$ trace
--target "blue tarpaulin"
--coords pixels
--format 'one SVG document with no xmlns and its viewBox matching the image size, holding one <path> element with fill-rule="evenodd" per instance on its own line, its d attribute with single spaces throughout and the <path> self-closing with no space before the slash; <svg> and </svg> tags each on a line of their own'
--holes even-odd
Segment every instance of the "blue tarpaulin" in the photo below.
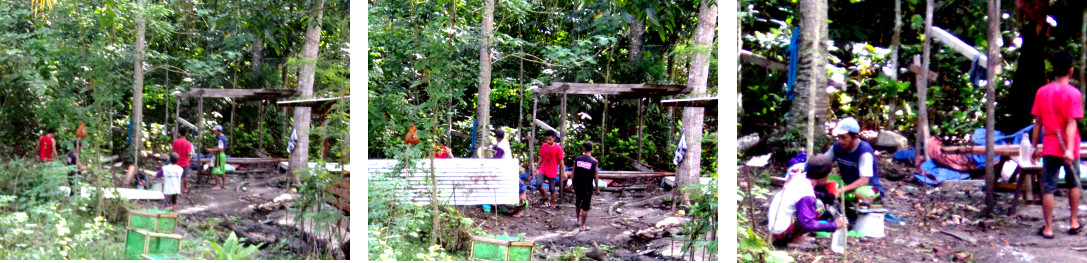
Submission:
<svg viewBox="0 0 1087 263">
<path fill-rule="evenodd" d="M 936 164 L 932 159 L 926 161 L 921 165 L 921 169 L 929 175 L 923 175 L 919 173 L 914 174 L 915 178 L 920 182 L 924 183 L 931 186 L 935 186 L 944 181 L 951 180 L 965 180 L 970 178 L 969 173 L 962 172 Z"/>
</svg>

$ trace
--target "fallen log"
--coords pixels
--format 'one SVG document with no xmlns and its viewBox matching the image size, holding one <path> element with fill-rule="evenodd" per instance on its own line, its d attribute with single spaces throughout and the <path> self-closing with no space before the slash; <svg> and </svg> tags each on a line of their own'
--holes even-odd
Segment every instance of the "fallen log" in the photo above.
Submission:
<svg viewBox="0 0 1087 263">
<path fill-rule="evenodd" d="M 613 215 L 614 211 L 620 206 L 624 206 L 638 207 L 647 205 L 652 204 L 655 202 L 659 203 L 662 200 L 667 197 L 670 197 L 670 195 L 662 195 L 658 196 L 646 198 L 638 201 L 628 203 L 624 201 L 618 201 L 614 203 L 610 207 L 608 211 L 609 215 Z"/>
<path fill-rule="evenodd" d="M 634 179 L 639 178 L 658 177 L 662 177 L 673 176 L 676 174 L 673 172 L 651 172 L 629 171 L 598 171 L 598 178 L 603 179 Z"/>
<path fill-rule="evenodd" d="M 223 220 L 219 221 L 219 225 L 229 230 L 234 232 L 240 239 L 245 239 L 241 242 L 248 244 L 253 245 L 260 247 L 264 247 L 270 244 L 276 243 L 276 238 L 273 234 L 270 238 L 268 235 L 260 234 L 262 235 L 253 235 L 236 227 L 226 214 L 223 214 Z"/>
</svg>

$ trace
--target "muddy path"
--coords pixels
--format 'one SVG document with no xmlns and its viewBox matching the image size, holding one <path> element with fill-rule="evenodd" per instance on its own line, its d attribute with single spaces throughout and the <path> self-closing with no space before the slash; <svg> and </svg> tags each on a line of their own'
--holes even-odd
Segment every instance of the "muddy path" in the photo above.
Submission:
<svg viewBox="0 0 1087 263">
<path fill-rule="evenodd" d="M 1077 236 L 1068 235 L 1070 213 L 1066 189 L 1059 190 L 1055 197 L 1054 218 L 1055 239 L 1045 239 L 1035 233 L 1044 224 L 1041 206 L 1034 204 L 1020 204 L 1014 213 L 1009 214 L 1013 196 L 1011 192 L 996 192 L 995 196 L 998 203 L 993 217 L 985 217 L 982 213 L 985 204 L 983 174 L 975 176 L 972 181 L 946 182 L 934 188 L 917 182 L 912 175 L 917 170 L 910 165 L 893 162 L 891 154 L 877 152 L 883 184 L 887 191 L 883 203 L 893 216 L 905 219 L 904 223 L 885 222 L 886 236 L 882 238 L 849 238 L 847 256 L 849 262 L 967 262 L 975 260 L 979 262 L 1087 262 L 1087 240 L 1082 232 Z M 785 250 L 800 262 L 842 262 L 843 257 L 829 250 L 830 238 L 820 238 L 815 240 L 818 248 L 813 251 Z M 771 186 L 768 194 L 755 198 L 755 232 L 765 237 L 767 233 L 767 209 L 770 196 L 781 190 L 780 186 Z M 785 163 L 771 163 L 770 167 L 762 168 L 740 167 L 739 188 L 743 192 L 747 178 L 765 173 L 776 176 L 784 175 Z M 1081 220 L 1086 219 L 1087 206 L 1080 202 L 1079 211 Z M 896 181 L 887 178 L 901 179 Z"/>
<path fill-rule="evenodd" d="M 621 195 L 617 192 L 601 191 L 600 195 L 593 196 L 592 204 L 586 224 L 591 229 L 586 231 L 578 230 L 573 202 L 573 194 L 568 192 L 555 209 L 548 209 L 536 203 L 539 192 L 529 191 L 530 206 L 523 217 L 515 218 L 508 214 L 498 213 L 493 209 L 490 213 L 485 213 L 480 206 L 456 206 L 465 216 L 471 218 L 489 234 L 507 235 L 515 237 L 523 233 L 526 239 L 536 243 L 533 260 L 556 260 L 580 247 L 592 250 L 594 240 L 606 253 L 608 260 L 640 261 L 649 260 L 673 260 L 679 257 L 682 241 L 674 241 L 672 235 L 680 233 L 680 226 L 688 221 L 690 217 L 678 215 L 660 202 L 644 206 L 621 206 L 621 213 L 609 213 L 610 207 L 618 201 L 633 202 L 669 194 L 653 187 L 647 190 L 627 191 Z M 703 257 L 701 251 L 698 256 Z"/>
</svg>

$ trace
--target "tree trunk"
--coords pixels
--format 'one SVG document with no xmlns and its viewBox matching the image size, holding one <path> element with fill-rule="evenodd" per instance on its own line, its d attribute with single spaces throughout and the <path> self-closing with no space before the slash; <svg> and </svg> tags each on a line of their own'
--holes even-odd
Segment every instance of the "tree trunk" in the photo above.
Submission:
<svg viewBox="0 0 1087 263">
<path fill-rule="evenodd" d="M 640 18 L 636 16 L 632 15 L 631 17 L 632 19 L 630 25 L 629 35 L 630 39 L 629 50 L 629 61 L 633 62 L 641 56 L 643 40 L 643 36 L 645 32 L 645 25 L 644 21 Z"/>
<path fill-rule="evenodd" d="M 480 59 L 480 81 L 477 100 L 477 118 L 478 122 L 476 139 L 477 143 L 477 148 L 473 149 L 477 158 L 481 158 L 482 150 L 488 146 L 490 133 L 489 129 L 490 125 L 490 101 L 491 67 L 492 69 L 490 51 L 493 34 L 494 0 L 485 0 L 484 15 L 482 25 L 483 37 L 481 38 Z"/>
<path fill-rule="evenodd" d="M 917 89 L 918 99 L 917 106 L 919 115 L 917 129 L 917 141 L 920 145 L 917 149 L 918 157 L 923 156 L 926 161 L 929 157 L 924 148 L 924 144 L 929 136 L 929 126 L 927 108 L 927 94 L 930 68 L 931 46 L 931 41 L 930 34 L 932 26 L 932 20 L 934 5 L 934 0 L 926 0 L 926 13 L 924 25 L 925 27 L 925 36 L 923 42 L 922 61 L 920 77 L 917 80 Z"/>
<path fill-rule="evenodd" d="M 828 81 L 825 67 L 827 63 L 828 41 L 828 4 L 826 0 L 801 0 L 799 6 L 801 15 L 798 60 L 798 70 L 796 82 L 794 86 L 795 97 L 787 118 L 787 127 L 795 134 L 803 134 L 807 139 L 805 148 L 809 154 L 813 154 L 815 138 L 823 134 L 815 132 L 817 123 L 824 123 L 828 106 L 825 89 Z"/>
<path fill-rule="evenodd" d="M 1087 47 L 1087 8 L 1084 8 L 1082 16 L 1082 21 L 1080 33 L 1081 33 L 1080 46 L 1081 55 L 1079 67 L 1079 77 L 1081 92 L 1081 94 L 1087 94 L 1087 70 L 1087 48 L 1081 48 L 1083 47 Z M 1087 97 L 1084 97 L 1083 102 L 1087 104 Z"/>
<path fill-rule="evenodd" d="M 308 98 L 312 96 L 315 76 L 315 66 L 318 53 L 321 34 L 321 21 L 323 17 L 324 0 L 319 0 L 310 15 L 316 19 L 310 21 L 307 27 L 306 36 L 302 51 L 302 57 L 304 61 L 301 66 L 300 72 L 298 77 L 299 81 L 298 88 L 301 98 Z M 311 119 L 311 108 L 307 107 L 296 107 L 294 110 L 294 127 L 298 135 L 296 146 L 290 155 L 290 168 L 293 175 L 295 184 L 300 182 L 300 174 L 299 169 L 308 168 L 309 138 Z"/>
<path fill-rule="evenodd" d="M 686 137 L 688 147 L 678 168 L 676 178 L 677 188 L 685 204 L 689 197 L 681 190 L 685 185 L 698 183 L 701 165 L 701 155 L 702 149 L 701 145 L 704 122 L 704 107 L 686 107 L 683 112 L 683 127 L 682 131 Z M 696 29 L 692 42 L 695 47 L 711 47 L 715 36 L 715 29 L 717 14 L 717 5 L 707 1 L 703 1 L 700 7 L 700 11 Z M 706 93 L 709 69 L 709 50 L 695 52 L 690 63 L 687 86 L 693 95 L 701 95 Z"/>
<path fill-rule="evenodd" d="M 889 64 L 888 66 L 892 69 L 889 77 L 892 81 L 892 83 L 897 83 L 898 79 L 898 74 L 899 68 L 898 63 L 898 59 L 901 41 L 900 39 L 902 22 L 901 4 L 902 0 L 895 0 L 895 23 L 891 43 L 891 52 Z M 896 108 L 898 100 L 894 98 L 891 103 L 887 103 L 890 107 L 889 117 L 887 119 L 884 125 L 885 129 L 894 129 L 895 124 L 895 120 L 897 117 Z"/>
<path fill-rule="evenodd" d="M 261 64 L 263 56 L 263 51 L 264 43 L 263 36 L 257 35 L 253 35 L 254 39 L 251 48 L 252 57 L 251 58 L 251 71 L 255 73 L 259 71 Z"/>
<path fill-rule="evenodd" d="M 138 166 L 140 149 L 142 145 L 142 124 L 143 94 L 142 95 L 144 77 L 143 66 L 145 39 L 145 20 L 138 11 L 136 16 L 137 36 L 135 48 L 134 71 L 134 79 L 132 113 L 133 122 L 131 130 L 134 136 L 132 142 L 134 157 L 134 165 Z M 143 0 L 136 0 L 137 9 L 143 9 Z"/>
<path fill-rule="evenodd" d="M 988 27 L 987 68 L 989 69 L 987 79 L 986 104 L 986 135 L 986 158 L 985 167 L 986 181 L 985 194 L 986 214 L 992 215 L 996 204 L 994 194 L 994 188 L 996 183 L 996 179 L 994 171 L 995 160 L 994 159 L 994 138 L 995 120 L 995 89 L 1000 68 L 1001 57 L 999 44 L 1001 39 L 1000 19 L 988 19 Z M 1001 13 L 1000 6 L 1000 0 L 988 0 L 989 11 L 988 16 L 992 18 L 1000 17 Z"/>
<path fill-rule="evenodd" d="M 1032 124 L 1035 118 L 1030 114 L 1037 90 L 1048 82 L 1045 61 L 1047 57 L 1045 49 L 1049 41 L 1046 32 L 1047 26 L 1045 22 L 1048 1 L 1016 1 L 1018 21 L 1022 21 L 1019 32 L 1022 39 L 1022 43 L 1019 49 L 1016 69 L 1011 78 L 1013 82 L 1002 100 L 998 102 L 1001 106 L 997 113 L 996 129 L 1004 131 L 1015 131 Z"/>
</svg>

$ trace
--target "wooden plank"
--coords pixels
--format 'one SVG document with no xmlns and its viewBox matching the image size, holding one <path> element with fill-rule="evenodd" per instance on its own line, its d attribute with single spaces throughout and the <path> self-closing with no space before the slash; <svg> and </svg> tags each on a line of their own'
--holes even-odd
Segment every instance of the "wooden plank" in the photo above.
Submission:
<svg viewBox="0 0 1087 263">
<path fill-rule="evenodd" d="M 350 196 L 349 195 L 349 191 L 345 189 L 337 187 L 333 187 L 327 186 L 324 188 L 329 192 L 337 196 L 337 197 L 344 198 L 349 200 Z"/>
<path fill-rule="evenodd" d="M 188 91 L 178 94 L 177 97 L 182 98 L 202 98 L 206 97 L 217 98 L 268 98 L 272 99 L 292 97 L 296 96 L 299 92 L 295 90 L 257 89 L 217 89 L 195 88 Z"/>
<path fill-rule="evenodd" d="M 942 152 L 952 154 L 970 154 L 981 155 L 985 154 L 985 146 L 975 145 L 968 146 L 944 146 L 940 148 Z M 994 154 L 998 156 L 1010 156 L 1014 157 L 1019 155 L 1019 145 L 994 145 Z M 1080 158 L 1087 158 L 1087 147 L 1081 147 L 1081 153 Z M 1036 151 L 1042 151 L 1042 145 L 1036 145 Z"/>
<path fill-rule="evenodd" d="M 549 86 L 533 89 L 533 92 L 540 94 L 554 93 L 583 94 L 590 95 L 594 94 L 607 95 L 620 95 L 624 93 L 631 95 L 637 95 L 639 94 L 657 96 L 663 96 L 690 93 L 686 86 L 674 85 L 652 84 L 607 84 L 585 83 L 576 83 L 556 82 Z"/>
<path fill-rule="evenodd" d="M 252 164 L 275 163 L 284 162 L 290 160 L 286 158 L 226 158 L 226 163 L 231 164 Z M 209 163 L 213 161 L 211 158 L 195 158 L 191 161 L 201 162 L 205 162 Z"/>
</svg>

